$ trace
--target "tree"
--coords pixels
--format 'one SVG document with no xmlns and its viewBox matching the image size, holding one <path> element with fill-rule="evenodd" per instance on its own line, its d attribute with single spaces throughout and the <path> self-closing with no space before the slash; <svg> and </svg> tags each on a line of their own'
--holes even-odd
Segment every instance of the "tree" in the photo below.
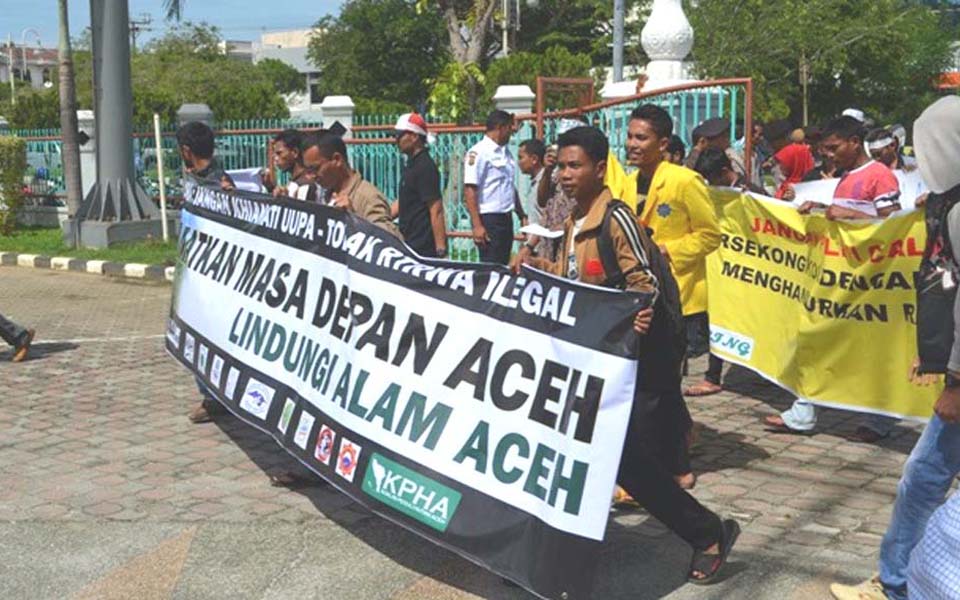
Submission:
<svg viewBox="0 0 960 600">
<path fill-rule="evenodd" d="M 309 43 L 308 58 L 320 71 L 321 87 L 327 92 L 399 102 L 411 107 L 422 107 L 428 95 L 427 81 L 438 73 L 447 59 L 449 52 L 442 21 L 437 13 L 418 14 L 414 2 L 407 0 L 347 0 L 338 16 L 321 18 L 315 25 L 316 33 Z"/>
<path fill-rule="evenodd" d="M 571 52 L 563 46 L 551 46 L 540 52 L 520 52 L 512 53 L 506 57 L 494 60 L 487 69 L 484 85 L 484 94 L 479 105 L 481 114 L 493 109 L 492 97 L 500 85 L 526 84 L 535 90 L 537 76 L 554 77 L 589 78 L 592 65 L 590 55 L 585 53 L 577 54 Z M 557 93 L 546 98 L 547 108 L 569 108 L 572 98 L 569 94 Z"/>
<path fill-rule="evenodd" d="M 790 116 L 794 122 L 799 122 L 803 103 L 799 74 L 801 59 L 806 60 L 812 79 L 809 92 L 811 112 L 815 120 L 830 118 L 849 106 L 857 106 L 883 122 L 910 122 L 934 96 L 933 81 L 949 62 L 951 34 L 930 8 L 902 0 L 785 0 L 773 4 L 762 0 L 700 0 L 688 14 L 695 31 L 694 61 L 701 77 L 753 77 L 759 118 Z"/>
<path fill-rule="evenodd" d="M 70 43 L 67 0 L 58 0 L 59 18 L 59 39 L 58 43 L 59 71 L 59 114 L 62 142 L 62 161 L 67 197 L 68 214 L 72 218 L 76 214 L 82 201 L 82 188 L 79 149 L 77 107 L 72 51 Z"/>
<path fill-rule="evenodd" d="M 306 86 L 304 75 L 291 66 L 277 59 L 266 58 L 256 63 L 257 70 L 268 80 L 272 83 L 277 92 L 283 94 L 288 94 L 305 90 Z"/>
</svg>

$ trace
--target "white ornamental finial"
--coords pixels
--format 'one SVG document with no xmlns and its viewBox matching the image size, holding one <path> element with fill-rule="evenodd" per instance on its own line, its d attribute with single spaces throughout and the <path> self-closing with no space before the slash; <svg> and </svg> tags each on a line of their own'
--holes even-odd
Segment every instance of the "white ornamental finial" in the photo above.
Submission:
<svg viewBox="0 0 960 600">
<path fill-rule="evenodd" d="M 681 0 L 654 0 L 650 16 L 641 33 L 641 42 L 644 50 L 651 61 L 675 61 L 681 64 L 692 49 L 694 32 L 683 11 Z"/>
</svg>

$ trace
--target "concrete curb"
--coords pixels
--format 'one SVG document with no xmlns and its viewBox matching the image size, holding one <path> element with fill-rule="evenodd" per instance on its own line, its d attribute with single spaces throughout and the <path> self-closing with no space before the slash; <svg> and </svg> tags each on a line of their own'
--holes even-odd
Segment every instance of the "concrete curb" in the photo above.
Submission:
<svg viewBox="0 0 960 600">
<path fill-rule="evenodd" d="M 7 266 L 18 266 L 59 271 L 82 272 L 120 278 L 135 279 L 164 282 L 173 282 L 175 268 L 162 265 L 151 265 L 135 263 L 121 263 L 98 260 L 88 260 L 69 257 L 51 257 L 11 252 L 0 252 L 0 265 Z"/>
</svg>

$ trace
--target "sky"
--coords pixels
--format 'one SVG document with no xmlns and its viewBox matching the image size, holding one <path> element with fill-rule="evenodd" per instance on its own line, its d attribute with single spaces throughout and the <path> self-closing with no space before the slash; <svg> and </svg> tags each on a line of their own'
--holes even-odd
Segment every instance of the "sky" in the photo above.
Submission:
<svg viewBox="0 0 960 600">
<path fill-rule="evenodd" d="M 205 22 L 220 28 L 223 38 L 231 40 L 257 40 L 262 31 L 308 28 L 322 16 L 339 11 L 342 0 L 284 0 L 277 2 L 258 0 L 185 0 L 184 21 Z M 56 48 L 58 32 L 58 0 L 0 0 L 0 37 L 4 42 L 10 34 L 15 44 L 20 44 L 24 28 L 31 28 L 36 30 L 44 47 Z M 152 31 L 142 33 L 137 44 L 162 34 L 168 24 L 163 21 L 163 0 L 129 0 L 130 19 L 140 20 L 141 15 L 148 14 L 152 17 Z M 69 0 L 69 14 L 71 37 L 76 38 L 90 23 L 89 0 Z M 36 45 L 36 34 L 28 32 L 25 38 L 28 45 Z"/>
</svg>

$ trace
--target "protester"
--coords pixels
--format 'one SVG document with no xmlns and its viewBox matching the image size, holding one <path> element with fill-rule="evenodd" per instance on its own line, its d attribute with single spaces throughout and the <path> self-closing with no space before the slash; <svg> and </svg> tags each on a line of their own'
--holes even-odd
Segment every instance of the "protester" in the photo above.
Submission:
<svg viewBox="0 0 960 600">
<path fill-rule="evenodd" d="M 317 183 L 330 193 L 330 205 L 349 211 L 395 236 L 401 237 L 400 231 L 392 220 L 390 207 L 382 193 L 349 165 L 346 146 L 341 136 L 328 132 L 322 133 L 312 132 L 305 135 L 302 146 L 304 164 L 306 169 L 313 174 Z"/>
<path fill-rule="evenodd" d="M 690 359 L 709 352 L 709 324 L 707 310 L 706 256 L 720 245 L 720 230 L 708 189 L 700 176 L 694 171 L 663 161 L 662 151 L 669 139 L 673 124 L 669 114 L 661 108 L 648 104 L 637 108 L 631 113 L 626 142 L 628 161 L 638 167 L 638 199 L 638 211 L 642 224 L 653 231 L 652 236 L 669 262 L 679 285 L 683 315 L 687 325 L 687 353 Z M 717 393 L 722 389 L 718 382 L 706 380 L 687 389 L 685 393 L 699 396 Z M 726 155 L 725 149 L 716 149 Z"/>
<path fill-rule="evenodd" d="M 445 258 L 447 253 L 446 223 L 440 185 L 439 171 L 427 148 L 428 136 L 427 124 L 421 115 L 413 112 L 400 116 L 395 127 L 397 148 L 408 158 L 402 170 L 397 202 L 391 206 L 391 216 L 399 219 L 399 228 L 407 245 L 422 257 Z"/>
<path fill-rule="evenodd" d="M 187 177 L 208 185 L 218 185 L 222 190 L 234 190 L 234 182 L 223 169 L 214 155 L 215 145 L 214 131 L 204 123 L 194 121 L 182 125 L 176 132 L 177 145 Z M 198 424 L 210 422 L 213 414 L 221 414 L 226 412 L 213 397 L 201 379 L 197 377 L 196 382 L 202 397 L 202 401 L 187 414 L 191 422 Z"/>
<path fill-rule="evenodd" d="M 773 158 L 779 168 L 783 179 L 776 192 L 775 198 L 791 200 L 793 196 L 792 185 L 800 183 L 805 175 L 814 168 L 814 159 L 809 147 L 804 142 L 804 135 L 802 130 L 795 130 L 792 134 L 789 142 L 776 150 Z"/>
<path fill-rule="evenodd" d="M 745 165 L 744 158 L 741 152 L 731 147 L 730 140 L 730 123 L 727 119 L 721 118 L 711 118 L 703 122 L 699 127 L 700 133 L 706 140 L 706 147 L 711 148 L 715 148 L 724 152 L 728 155 L 735 170 L 742 176 L 747 176 Z"/>
<path fill-rule="evenodd" d="M 273 139 L 273 166 L 289 176 L 289 180 L 286 186 L 278 185 L 275 178 L 274 169 L 266 169 L 262 178 L 264 187 L 275 196 L 285 196 L 311 202 L 318 202 L 318 188 L 311 173 L 307 171 L 303 163 L 301 146 L 303 138 L 301 132 L 295 129 L 287 129 L 277 134 Z"/>
<path fill-rule="evenodd" d="M 881 128 L 875 128 L 868 133 L 866 137 L 866 142 L 867 148 L 872 159 L 884 165 L 893 171 L 899 170 L 910 171 L 914 169 L 915 165 L 906 165 L 901 150 L 901 146 L 898 138 L 889 129 Z"/>
<path fill-rule="evenodd" d="M 827 219 L 856 219 L 885 217 L 899 209 L 899 182 L 890 170 L 880 163 L 873 161 L 866 155 L 863 142 L 865 135 L 863 123 L 848 115 L 832 121 L 824 130 L 822 146 L 827 160 L 831 161 L 845 173 L 839 182 L 834 193 L 834 202 L 826 209 Z M 776 432 L 799 433 L 812 431 L 816 424 L 816 410 L 813 404 L 798 399 L 790 409 L 780 414 L 764 417 L 764 423 Z M 887 436 L 895 423 L 894 419 L 872 414 L 851 436 L 852 440 L 865 443 L 873 443 Z M 808 213 L 819 204 L 807 200 L 797 209 L 802 213 Z"/>
<path fill-rule="evenodd" d="M 934 412 L 904 466 L 890 523 L 880 547 L 879 574 L 855 587 L 833 583 L 830 589 L 834 597 L 840 600 L 890 600 L 955 598 L 960 579 L 957 541 L 960 535 L 956 493 L 949 507 L 941 508 L 933 522 L 930 517 L 942 504 L 960 470 L 960 298 L 959 294 L 953 301 L 953 323 L 939 316 L 933 324 L 939 342 L 951 345 L 941 353 L 950 356 L 946 364 L 945 386 L 934 407 Z M 956 167 L 960 159 L 960 98 L 951 96 L 940 99 L 924 111 L 914 125 L 914 140 L 921 174 L 931 190 L 927 203 L 928 236 L 920 273 L 939 272 L 941 279 L 935 283 L 948 290 L 946 272 L 960 275 L 960 171 Z M 933 593 L 931 589 L 947 590 L 950 585 L 954 593 Z M 952 329 L 952 335 L 940 335 L 947 328 Z M 918 323 L 918 331 L 924 330 L 923 323 Z M 952 546 L 943 543 L 952 538 Z"/>
<path fill-rule="evenodd" d="M 735 171 L 729 158 L 724 152 L 713 148 L 708 148 L 702 152 L 694 169 L 712 186 L 737 188 L 742 191 L 766 195 L 765 190 L 753 186 L 742 176 Z"/>
<path fill-rule="evenodd" d="M 696 126 L 691 133 L 691 137 L 692 143 L 690 151 L 683 163 L 684 166 L 691 170 L 694 168 L 699 155 L 707 146 L 707 140 L 702 131 L 702 126 Z"/>
<path fill-rule="evenodd" d="M 679 388 L 680 354 L 669 353 L 667 344 L 661 345 L 658 338 L 643 339 L 641 346 L 668 358 L 673 366 L 655 373 L 641 356 L 641 369 L 646 369 L 639 377 L 617 480 L 643 507 L 694 548 L 694 552 L 687 578 L 691 583 L 704 584 L 713 581 L 726 560 L 739 533 L 739 525 L 733 520 L 723 521 L 680 487 L 664 465 L 652 431 L 673 425 L 659 421 L 667 414 L 658 404 L 682 402 L 682 396 L 665 391 Z M 560 135 L 558 163 L 561 185 L 577 201 L 574 211 L 565 224 L 562 255 L 557 262 L 527 256 L 525 262 L 560 276 L 589 283 L 609 285 L 606 270 L 592 266 L 603 264 L 600 235 L 604 235 L 604 220 L 609 223 L 608 233 L 625 289 L 650 293 L 657 297 L 660 282 L 652 271 L 648 250 L 653 247 L 628 207 L 615 201 L 603 183 L 609 147 L 605 136 L 594 127 L 578 127 Z M 640 311 L 634 321 L 634 329 L 641 334 L 654 333 L 661 309 L 657 304 L 654 311 Z M 660 161 L 670 135 L 669 129 L 652 146 Z"/>
<path fill-rule="evenodd" d="M 221 166 L 214 156 L 215 144 L 214 131 L 204 123 L 193 121 L 183 125 L 176 131 L 176 138 L 179 152 L 185 171 L 195 179 L 204 183 L 218 185 L 225 190 L 231 190 L 235 188 L 234 182 Z"/>
<path fill-rule="evenodd" d="M 546 147 L 542 140 L 536 139 L 530 139 L 520 143 L 518 151 L 518 167 L 520 172 L 529 178 L 529 191 L 521 202 L 530 222 L 539 224 L 540 220 L 537 199 L 537 193 L 545 171 L 544 162 L 546 155 Z"/>
<path fill-rule="evenodd" d="M 576 204 L 575 199 L 567 195 L 559 183 L 559 173 L 556 169 L 557 149 L 555 145 L 546 150 L 544 158 L 544 170 L 537 189 L 537 200 L 538 216 L 541 226 L 550 230 L 560 230 Z M 525 254 L 532 253 L 551 261 L 554 260 L 559 249 L 560 240 L 542 237 L 535 244 L 525 243 L 518 253 L 521 257 Z M 581 125 L 578 121 L 567 127 L 561 127 L 561 133 Z"/>
<path fill-rule="evenodd" d="M 517 165 L 507 145 L 514 131 L 514 116 L 502 110 L 494 110 L 487 118 L 485 136 L 468 151 L 465 159 L 464 174 L 464 201 L 471 219 L 473 239 L 478 248 L 480 261 L 507 265 L 510 259 L 514 235 L 512 211 L 517 210 L 521 223 L 525 224 L 526 217 L 519 205 L 519 199 L 514 184 Z"/>
<path fill-rule="evenodd" d="M 681 138 L 675 134 L 671 136 L 663 159 L 676 165 L 683 165 L 686 153 L 686 148 Z"/>
<path fill-rule="evenodd" d="M 0 337 L 8 344 L 13 347 L 13 353 L 11 357 L 12 362 L 21 362 L 26 359 L 29 352 L 30 347 L 35 335 L 35 330 L 24 328 L 0 314 Z"/>
<path fill-rule="evenodd" d="M 801 182 L 819 181 L 825 179 L 839 178 L 844 174 L 843 170 L 838 168 L 832 157 L 827 155 L 823 147 L 822 139 L 817 145 L 817 151 L 814 156 L 819 156 L 820 164 L 816 166 L 804 175 Z M 793 199 L 795 192 L 792 187 L 785 192 L 784 199 Z"/>
</svg>

